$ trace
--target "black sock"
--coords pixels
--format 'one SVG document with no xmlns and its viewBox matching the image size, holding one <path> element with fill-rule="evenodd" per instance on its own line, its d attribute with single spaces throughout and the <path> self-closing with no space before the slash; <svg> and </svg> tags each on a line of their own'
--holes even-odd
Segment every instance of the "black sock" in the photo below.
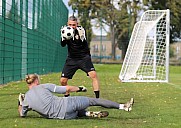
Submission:
<svg viewBox="0 0 181 128">
<path fill-rule="evenodd" d="M 101 91 L 94 91 L 96 98 L 99 98 L 99 92 Z"/>
<path fill-rule="evenodd" d="M 65 94 L 64 97 L 66 97 L 70 96 L 70 94 Z"/>
</svg>

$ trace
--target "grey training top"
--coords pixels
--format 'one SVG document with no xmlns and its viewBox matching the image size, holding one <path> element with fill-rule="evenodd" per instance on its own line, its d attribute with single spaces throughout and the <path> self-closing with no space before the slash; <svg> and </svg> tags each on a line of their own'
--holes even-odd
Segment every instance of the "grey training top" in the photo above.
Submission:
<svg viewBox="0 0 181 128">
<path fill-rule="evenodd" d="M 29 91 L 26 92 L 24 102 L 23 100 L 22 111 L 22 116 L 26 116 L 27 112 L 31 109 L 37 112 L 43 116 L 47 118 L 55 118 L 64 119 L 67 106 L 67 97 L 59 97 L 52 94 L 52 92 L 61 93 L 59 94 L 64 94 L 66 91 L 66 87 L 64 86 L 58 86 L 54 84 L 46 83 L 48 84 L 41 84 L 37 86 L 32 87 Z"/>
</svg>

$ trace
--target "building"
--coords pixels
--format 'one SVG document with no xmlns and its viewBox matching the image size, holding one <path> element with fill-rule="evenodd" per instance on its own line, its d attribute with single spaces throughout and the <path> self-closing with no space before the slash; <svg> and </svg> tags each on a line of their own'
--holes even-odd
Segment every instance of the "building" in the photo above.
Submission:
<svg viewBox="0 0 181 128">
<path fill-rule="evenodd" d="M 93 62 L 108 62 L 112 60 L 112 46 L 110 38 L 109 40 L 107 36 L 95 36 L 90 43 L 90 50 L 92 57 Z M 122 52 L 117 46 L 116 51 L 116 60 L 121 60 L 121 52 Z"/>
<path fill-rule="evenodd" d="M 171 45 L 171 46 L 174 50 L 174 55 L 177 60 L 181 60 L 181 41 L 177 41 L 179 42 L 176 42 L 172 44 Z"/>
</svg>

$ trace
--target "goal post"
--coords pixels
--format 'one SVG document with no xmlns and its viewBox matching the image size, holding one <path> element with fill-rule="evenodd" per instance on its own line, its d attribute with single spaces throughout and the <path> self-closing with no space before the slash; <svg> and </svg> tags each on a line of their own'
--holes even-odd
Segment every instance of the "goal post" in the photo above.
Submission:
<svg viewBox="0 0 181 128">
<path fill-rule="evenodd" d="M 149 10 L 144 12 L 141 17 L 140 21 L 137 22 L 134 27 L 132 33 L 129 43 L 128 47 L 123 63 L 119 76 L 119 79 L 123 82 L 168 82 L 169 68 L 169 39 L 170 33 L 169 29 L 170 25 L 170 13 L 169 9 L 165 10 Z"/>
</svg>

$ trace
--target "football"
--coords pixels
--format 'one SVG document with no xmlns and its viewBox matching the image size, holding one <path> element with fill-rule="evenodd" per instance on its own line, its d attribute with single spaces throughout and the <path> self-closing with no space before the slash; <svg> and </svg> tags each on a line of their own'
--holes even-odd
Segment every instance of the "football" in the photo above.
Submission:
<svg viewBox="0 0 181 128">
<path fill-rule="evenodd" d="M 61 35 L 62 41 L 65 40 L 71 40 L 69 39 L 74 38 L 74 29 L 72 27 L 68 26 L 63 26 L 61 29 Z"/>
</svg>

